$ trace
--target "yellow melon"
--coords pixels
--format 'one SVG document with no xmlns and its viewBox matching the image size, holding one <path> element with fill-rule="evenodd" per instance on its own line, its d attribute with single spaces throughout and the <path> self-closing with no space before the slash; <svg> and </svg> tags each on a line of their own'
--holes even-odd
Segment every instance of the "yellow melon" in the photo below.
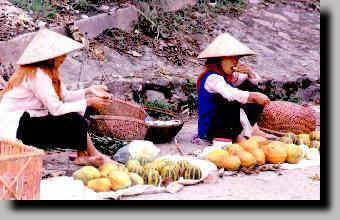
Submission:
<svg viewBox="0 0 340 220">
<path fill-rule="evenodd" d="M 311 141 L 317 140 L 315 141 L 320 141 L 320 131 L 314 131 L 310 133 L 310 137 Z"/>
<path fill-rule="evenodd" d="M 101 175 L 100 171 L 94 167 L 92 166 L 85 166 L 73 173 L 73 178 L 79 180 L 81 180 L 86 186 L 88 182 L 89 181 L 93 179 L 99 178 Z"/>
<path fill-rule="evenodd" d="M 107 163 L 99 167 L 99 171 L 100 171 L 102 177 L 107 177 L 110 172 L 119 168 L 118 167 L 116 164 L 111 163 Z"/>
<path fill-rule="evenodd" d="M 144 183 L 144 182 L 143 178 L 136 173 L 128 173 L 129 176 L 131 181 L 132 186 L 137 185 L 143 185 Z"/>
<path fill-rule="evenodd" d="M 236 155 L 237 152 L 242 151 L 244 150 L 241 145 L 237 144 L 233 144 L 229 145 L 229 146 L 225 148 L 228 153 L 234 155 Z"/>
<path fill-rule="evenodd" d="M 310 135 L 308 134 L 300 134 L 298 135 L 297 135 L 294 141 L 294 144 L 298 145 L 303 144 L 307 145 L 308 147 L 310 144 Z"/>
<path fill-rule="evenodd" d="M 157 170 L 157 164 L 153 162 L 148 162 L 150 163 L 146 163 L 143 168 L 144 170 L 153 169 Z"/>
<path fill-rule="evenodd" d="M 256 140 L 252 139 L 254 140 L 248 139 L 250 140 L 242 141 L 240 144 L 244 150 L 248 151 L 249 152 L 255 149 L 258 149 L 259 148 L 259 144 Z"/>
<path fill-rule="evenodd" d="M 283 136 L 283 137 L 280 138 L 279 141 L 287 144 L 293 144 L 293 140 L 291 138 Z"/>
<path fill-rule="evenodd" d="M 107 178 L 97 178 L 99 179 L 94 179 L 89 181 L 87 185 L 87 187 L 95 191 L 96 192 L 107 192 L 111 190 L 111 183 L 109 179 Z"/>
<path fill-rule="evenodd" d="M 255 149 L 249 152 L 253 155 L 256 160 L 256 164 L 260 166 L 261 165 L 265 164 L 266 160 L 265 159 L 265 154 L 263 150 L 259 148 Z"/>
<path fill-rule="evenodd" d="M 253 136 L 248 139 L 250 140 L 254 140 L 258 142 L 259 146 L 268 144 L 269 142 L 269 140 L 264 137 L 260 136 Z"/>
<path fill-rule="evenodd" d="M 112 189 L 115 190 L 123 189 L 128 187 L 131 186 L 131 181 L 129 177 L 128 173 L 127 173 L 123 171 L 118 170 L 114 170 L 110 172 L 108 177 L 112 185 Z"/>
<path fill-rule="evenodd" d="M 219 167 L 222 167 L 224 157 L 230 156 L 228 152 L 221 149 L 215 149 L 208 153 L 205 157 L 205 159 L 210 161 L 215 164 Z"/>
<path fill-rule="evenodd" d="M 252 167 L 256 165 L 256 160 L 254 156 L 250 153 L 244 150 L 242 151 L 236 152 L 236 153 L 239 158 L 241 162 L 241 165 L 244 167 Z"/>
<path fill-rule="evenodd" d="M 266 161 L 269 163 L 277 164 L 278 163 L 283 163 L 286 161 L 287 155 L 287 149 L 285 145 L 283 145 L 283 143 L 278 141 L 274 141 L 264 147 L 265 157 L 266 155 Z"/>
<path fill-rule="evenodd" d="M 238 156 L 232 155 L 228 155 L 230 156 L 223 157 L 222 164 L 221 164 L 222 166 L 221 167 L 228 170 L 233 171 L 238 170 L 240 168 L 241 164 L 240 158 Z"/>
<path fill-rule="evenodd" d="M 287 157 L 286 161 L 289 163 L 294 164 L 298 163 L 303 157 L 303 153 L 302 149 L 298 146 L 294 144 L 287 144 Z"/>
</svg>

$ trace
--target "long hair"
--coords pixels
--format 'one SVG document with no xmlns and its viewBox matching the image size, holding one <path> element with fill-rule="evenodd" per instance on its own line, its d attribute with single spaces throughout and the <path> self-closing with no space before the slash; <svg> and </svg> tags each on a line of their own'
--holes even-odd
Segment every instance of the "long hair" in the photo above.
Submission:
<svg viewBox="0 0 340 220">
<path fill-rule="evenodd" d="M 223 74 L 224 72 L 222 67 L 220 63 L 221 59 L 219 58 L 208 58 L 205 64 L 204 71 L 199 75 L 197 80 L 196 87 L 197 93 L 199 92 L 200 84 L 202 79 L 206 73 L 212 71 L 212 72 L 216 72 L 220 74 Z"/>
<path fill-rule="evenodd" d="M 36 74 L 38 68 L 41 68 L 45 74 L 46 74 L 51 78 L 54 89 L 60 100 L 63 100 L 63 98 L 61 90 L 61 81 L 59 75 L 59 66 L 55 65 L 55 59 L 51 59 L 51 60 L 44 61 L 26 65 L 19 65 L 17 69 L 8 82 L 5 87 L 0 93 L 0 96 L 2 96 L 7 92 L 18 86 L 24 81 L 30 80 L 34 78 Z"/>
</svg>

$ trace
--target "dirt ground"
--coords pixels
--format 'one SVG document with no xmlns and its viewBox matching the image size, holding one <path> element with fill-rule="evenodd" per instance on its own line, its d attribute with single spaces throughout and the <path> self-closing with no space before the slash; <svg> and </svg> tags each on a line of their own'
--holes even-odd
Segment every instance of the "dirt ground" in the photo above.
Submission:
<svg viewBox="0 0 340 220">
<path fill-rule="evenodd" d="M 320 181 L 311 178 L 316 175 L 320 175 L 320 166 L 300 169 L 292 170 L 283 170 L 280 175 L 276 172 L 269 171 L 251 175 L 240 174 L 236 176 L 225 176 L 222 178 L 218 178 L 217 182 L 208 184 L 205 183 L 193 186 L 187 186 L 181 191 L 175 194 L 167 193 L 144 195 L 122 198 L 128 200 L 173 200 L 236 200 L 320 200 Z M 54 174 L 58 171 L 60 175 L 66 175 L 70 176 L 73 172 L 79 168 L 70 161 L 69 162 L 68 155 L 75 153 L 67 150 L 63 152 L 50 152 L 45 156 L 44 163 L 44 168 Z M 192 136 L 195 135 L 197 128 L 197 120 L 193 119 L 192 121 L 185 123 L 183 128 L 176 138 L 179 145 L 184 153 L 190 153 L 198 149 L 203 149 L 205 146 L 198 146 L 190 143 Z M 161 149 L 160 156 L 169 154 L 174 155 L 180 154 L 173 140 L 172 143 L 156 145 Z"/>
</svg>

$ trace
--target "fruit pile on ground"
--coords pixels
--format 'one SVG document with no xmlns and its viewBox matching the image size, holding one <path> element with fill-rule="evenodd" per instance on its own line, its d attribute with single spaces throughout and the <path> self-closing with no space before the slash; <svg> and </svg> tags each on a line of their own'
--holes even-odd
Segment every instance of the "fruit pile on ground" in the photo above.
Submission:
<svg viewBox="0 0 340 220">
<path fill-rule="evenodd" d="M 73 178 L 81 181 L 89 188 L 97 192 L 107 192 L 111 190 L 117 190 L 127 188 L 133 185 L 142 184 L 144 183 L 135 175 L 131 175 L 128 171 L 124 166 L 119 166 L 111 163 L 107 163 L 97 169 L 97 168 L 90 166 L 85 166 L 78 170 L 73 174 Z"/>
<path fill-rule="evenodd" d="M 250 168 L 263 165 L 266 163 L 275 164 L 280 164 L 284 163 L 297 164 L 304 158 L 312 160 L 316 160 L 319 158 L 320 144 L 320 131 L 315 131 L 308 134 L 304 134 L 296 135 L 292 133 L 289 133 L 282 137 L 281 137 L 279 141 L 270 141 L 263 137 L 254 136 L 243 142 L 226 146 L 224 149 L 217 149 L 213 150 L 206 155 L 205 159 L 214 163 L 217 167 L 232 171 L 239 170 L 241 167 Z"/>
<path fill-rule="evenodd" d="M 189 179 L 195 179 L 197 180 L 202 178 L 202 172 L 200 168 L 191 164 L 187 160 L 182 160 L 175 162 L 168 160 L 163 160 L 147 161 L 142 159 L 140 160 L 128 160 L 125 166 L 111 163 L 105 164 L 98 169 L 91 166 L 85 166 L 73 173 L 73 178 L 81 181 L 89 188 L 97 192 L 107 192 L 113 190 L 114 191 L 127 188 L 131 186 L 147 184 L 158 186 L 164 181 L 176 181 L 180 178 Z"/>
</svg>

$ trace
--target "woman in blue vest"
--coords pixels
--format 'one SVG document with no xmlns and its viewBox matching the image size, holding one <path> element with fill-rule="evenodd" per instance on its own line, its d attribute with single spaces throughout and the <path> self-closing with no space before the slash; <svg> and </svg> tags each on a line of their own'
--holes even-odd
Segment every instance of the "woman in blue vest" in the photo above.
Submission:
<svg viewBox="0 0 340 220">
<path fill-rule="evenodd" d="M 258 117 L 264 106 L 270 102 L 269 98 L 265 95 L 261 93 L 241 90 L 241 87 L 247 85 L 256 85 L 260 77 L 247 66 L 238 64 L 239 58 L 243 56 L 256 55 L 253 51 L 230 35 L 226 33 L 219 36 L 200 54 L 198 58 L 207 58 L 204 72 L 198 77 L 197 84 L 199 117 L 198 122 L 198 135 L 194 139 L 194 143 L 206 142 L 210 142 L 215 138 L 229 138 L 238 143 L 248 137 L 256 135 L 272 138 L 274 137 L 265 133 L 260 130 L 256 124 Z"/>
</svg>

